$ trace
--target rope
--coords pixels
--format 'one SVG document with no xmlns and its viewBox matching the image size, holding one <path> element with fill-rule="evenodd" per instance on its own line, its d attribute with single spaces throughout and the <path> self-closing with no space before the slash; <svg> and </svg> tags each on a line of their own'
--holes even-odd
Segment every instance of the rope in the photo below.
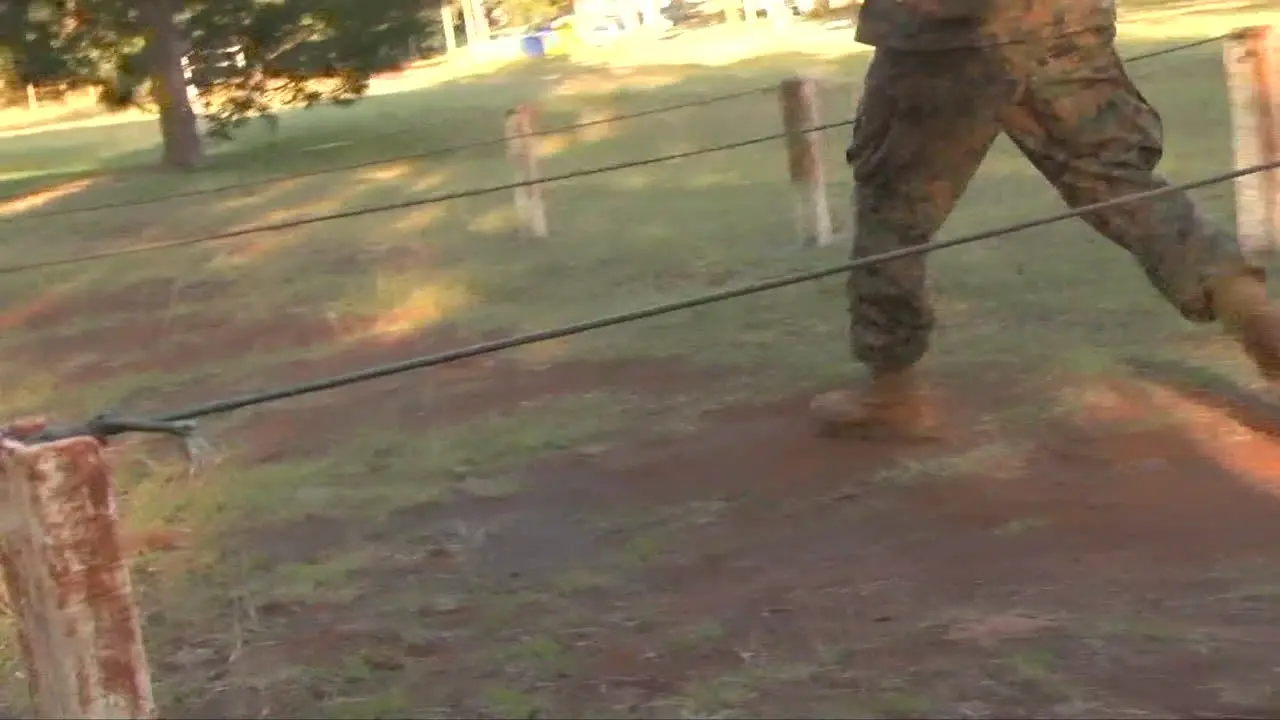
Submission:
<svg viewBox="0 0 1280 720">
<path fill-rule="evenodd" d="M 787 137 L 787 133 L 776 133 L 723 144 L 569 172 L 545 177 L 535 181 L 520 181 L 447 193 L 389 204 L 248 227 L 200 237 L 135 245 L 101 252 L 6 266 L 0 266 L 0 276 L 35 270 L 202 244 L 229 240 L 263 232 L 291 229 L 318 223 L 456 200 L 524 187 L 601 174 L 746 147 Z M 851 125 L 853 120 L 844 120 L 806 128 L 803 132 L 810 133 Z"/>
<path fill-rule="evenodd" d="M 290 175 L 205 188 L 125 201 L 67 208 L 37 213 L 0 217 L 0 222 L 57 217 L 113 209 L 143 206 L 175 200 L 257 187 L 411 160 L 422 160 L 462 151 L 504 144 L 507 137 L 479 140 L 407 155 L 343 165 Z M 683 109 L 700 107 L 774 90 L 770 85 L 706 97 L 691 101 L 652 108 L 622 115 L 583 122 L 534 132 L 519 137 L 537 137 L 553 135 L 613 122 L 620 122 Z M 1234 36 L 1235 31 L 1131 56 L 1123 61 L 1130 64 L 1212 43 Z M 375 136 L 384 138 L 406 134 L 413 129 L 402 129 Z"/>
<path fill-rule="evenodd" d="M 146 427 L 145 423 L 162 426 L 181 424 L 200 418 L 292 398 L 541 342 L 564 338 L 603 328 L 637 321 L 813 281 L 906 257 L 925 254 L 1071 219 L 1124 204 L 1142 201 L 1177 192 L 1183 192 L 1231 180 L 1248 175 L 1280 168 L 1279 160 L 1188 182 L 1125 196 L 964 236 L 930 242 L 798 273 L 577 323 L 476 344 L 440 353 L 416 357 L 317 380 L 212 402 L 169 413 L 149 421 L 117 421 L 103 425 L 99 419 L 78 427 L 65 428 L 42 436 L 41 441 L 86 434 L 101 437 L 99 433 L 126 432 L 132 427 Z"/>
<path fill-rule="evenodd" d="M 1190 49 L 1235 37 L 1240 33 L 1234 30 L 1213 36 L 1135 55 L 1124 60 L 1125 63 L 1130 64 L 1165 55 Z"/>
<path fill-rule="evenodd" d="M 400 156 L 326 168 L 290 175 L 223 185 L 125 201 L 67 208 L 37 213 L 0 217 L 0 222 L 48 218 L 113 209 L 134 207 L 205 195 L 263 186 L 406 161 L 426 159 L 472 149 L 504 144 L 508 141 L 506 137 L 486 139 Z M 558 134 L 609 123 L 620 122 L 683 109 L 704 106 L 773 90 L 773 86 L 764 86 L 706 97 L 682 103 L 657 107 L 612 117 L 599 119 L 524 134 L 517 137 L 538 137 Z M 397 131 L 379 137 L 403 133 L 407 131 Z"/>
</svg>

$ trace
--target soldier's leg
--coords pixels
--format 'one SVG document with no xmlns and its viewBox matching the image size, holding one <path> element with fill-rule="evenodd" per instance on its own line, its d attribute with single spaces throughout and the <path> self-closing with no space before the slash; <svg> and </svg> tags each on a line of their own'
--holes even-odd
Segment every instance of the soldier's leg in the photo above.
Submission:
<svg viewBox="0 0 1280 720">
<path fill-rule="evenodd" d="M 909 52 L 878 49 L 868 71 L 847 156 L 854 172 L 855 235 L 852 256 L 857 259 L 927 242 L 946 219 L 999 132 L 1000 109 L 1012 96 L 1012 87 L 998 58 L 985 51 Z M 889 425 L 903 430 L 928 422 L 911 370 L 927 351 L 934 318 L 926 293 L 926 259 L 921 255 L 856 269 L 848 277 L 851 346 L 854 357 L 869 368 L 872 380 L 866 388 L 826 393 L 813 401 L 814 415 L 831 430 L 842 426 Z"/>
<path fill-rule="evenodd" d="M 1026 86 L 1018 101 L 1007 108 L 1003 121 L 1008 134 L 1071 206 L 1078 207 L 1170 185 L 1155 169 L 1162 155 L 1162 119 L 1129 79 L 1113 44 L 1113 33 L 1098 30 L 1062 38 L 1041 47 L 1009 48 L 1011 65 L 1026 71 Z M 1218 319 L 1239 339 L 1265 374 L 1275 376 L 1280 370 L 1280 319 L 1267 309 L 1261 271 L 1246 260 L 1235 237 L 1206 221 L 1186 193 L 1171 193 L 1089 214 L 1083 218 L 1097 231 L 1134 255 L 1155 288 L 1189 320 L 1207 322 Z"/>
</svg>

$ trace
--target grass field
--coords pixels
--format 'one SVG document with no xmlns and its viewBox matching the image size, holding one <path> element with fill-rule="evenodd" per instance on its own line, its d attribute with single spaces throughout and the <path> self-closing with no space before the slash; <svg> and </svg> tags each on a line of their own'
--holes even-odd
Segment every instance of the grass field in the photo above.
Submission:
<svg viewBox="0 0 1280 720">
<path fill-rule="evenodd" d="M 132 438 L 111 450 L 124 498 L 156 687 L 165 716 L 484 717 L 999 717 L 1277 716 L 1280 696 L 1273 644 L 1280 615 L 1280 448 L 1273 440 L 1278 412 L 1230 345 L 1164 307 L 1126 256 L 1073 221 L 940 253 L 931 266 L 941 325 L 928 366 L 948 404 L 950 438 L 920 447 L 816 439 L 803 414 L 810 395 L 857 376 L 847 357 L 842 281 L 834 279 L 210 419 L 202 427 L 219 452 L 218 466 L 190 479 L 174 446 L 160 439 Z M 8 418 L 37 412 L 70 421 L 107 408 L 146 414 L 640 306 L 841 260 L 848 248 L 802 249 L 794 239 L 782 147 L 776 143 L 559 183 L 546 189 L 553 237 L 541 243 L 518 236 L 509 192 L 0 278 L 0 404 Z M 631 48 L 608 62 L 558 60 L 501 68 L 434 68 L 401 78 L 354 107 L 286 115 L 275 135 L 260 127 L 215 151 L 209 169 L 189 178 L 121 168 L 156 156 L 153 122 L 115 122 L 0 137 L 0 266 L 207 233 L 509 181 L 501 145 L 159 203 L 38 219 L 40 213 L 256 180 L 429 150 L 496 135 L 511 104 L 539 98 L 544 128 L 772 83 L 800 68 L 824 77 L 824 115 L 847 116 L 867 59 L 846 30 L 711 29 Z M 777 97 L 767 93 L 544 139 L 544 171 L 552 174 L 777 132 Z M 1185 181 L 1229 168 L 1230 144 L 1219 44 L 1135 63 L 1131 74 L 1166 118 L 1166 173 Z M 944 233 L 950 236 L 1054 212 L 1061 202 L 1003 139 Z M 1252 8 L 1199 13 L 1129 18 L 1121 44 L 1130 55 L 1276 17 Z M 12 645 L 0 645 L 0 712 L 23 713 L 25 692 Z M 842 129 L 824 138 L 839 227 L 849 229 Z M 1196 193 L 1208 216 L 1232 223 L 1230 186 Z"/>
</svg>

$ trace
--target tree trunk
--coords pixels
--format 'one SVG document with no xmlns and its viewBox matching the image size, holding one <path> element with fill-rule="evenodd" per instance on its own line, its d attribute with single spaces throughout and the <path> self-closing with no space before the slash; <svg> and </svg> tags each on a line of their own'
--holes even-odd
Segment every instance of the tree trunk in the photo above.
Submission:
<svg viewBox="0 0 1280 720">
<path fill-rule="evenodd" d="M 487 42 L 490 38 L 490 28 L 482 0 L 461 0 L 464 14 L 464 22 L 467 38 L 467 45 L 472 46 Z"/>
<path fill-rule="evenodd" d="M 187 45 L 175 20 L 175 9 L 171 0 L 143 0 L 137 6 L 146 29 L 147 55 L 150 65 L 153 95 L 158 106 L 163 140 L 163 164 L 169 167 L 181 169 L 193 169 L 199 165 L 203 157 L 203 150 L 196 117 L 189 100 L 183 62 L 184 51 Z"/>
</svg>

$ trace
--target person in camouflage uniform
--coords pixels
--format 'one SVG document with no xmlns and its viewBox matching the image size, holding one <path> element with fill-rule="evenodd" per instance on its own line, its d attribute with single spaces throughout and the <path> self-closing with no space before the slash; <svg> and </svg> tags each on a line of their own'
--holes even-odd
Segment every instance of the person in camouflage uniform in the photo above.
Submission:
<svg viewBox="0 0 1280 720">
<path fill-rule="evenodd" d="M 1114 0 L 865 0 L 859 16 L 856 40 L 875 47 L 846 155 L 855 175 L 855 259 L 928 242 L 951 211 L 999 133 L 1004 131 L 1071 206 L 1077 207 L 1169 185 L 1154 169 L 1162 156 L 1162 120 L 1131 81 L 1115 49 L 1116 21 Z M 1169 194 L 1084 215 L 1093 228 L 1132 254 L 1163 297 L 1193 322 L 1220 321 L 1269 379 L 1280 379 L 1280 314 L 1268 306 L 1262 271 L 1247 261 L 1236 238 L 1207 223 L 1185 193 Z M 830 429 L 876 426 L 916 433 L 930 430 L 936 422 L 914 368 L 926 352 L 935 319 L 925 292 L 926 256 L 918 255 L 853 270 L 848 279 L 852 355 L 871 370 L 867 386 L 822 394 L 812 402 L 813 415 Z"/>
</svg>

